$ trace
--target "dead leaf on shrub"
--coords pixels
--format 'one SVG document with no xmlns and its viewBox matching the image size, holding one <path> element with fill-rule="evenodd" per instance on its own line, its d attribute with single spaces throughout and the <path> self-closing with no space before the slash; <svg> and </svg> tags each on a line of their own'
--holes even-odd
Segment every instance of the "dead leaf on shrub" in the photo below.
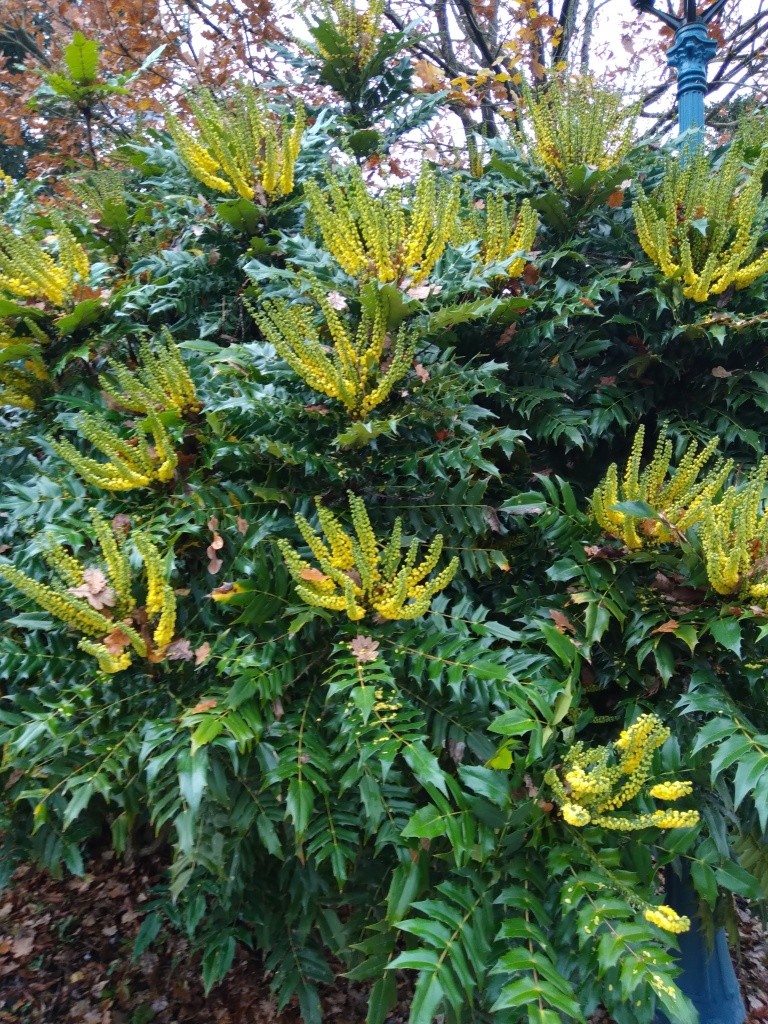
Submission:
<svg viewBox="0 0 768 1024">
<path fill-rule="evenodd" d="M 113 655 L 120 655 L 123 651 L 131 642 L 129 637 L 123 632 L 118 625 L 104 638 L 103 643 L 108 652 Z"/>
<path fill-rule="evenodd" d="M 652 630 L 652 634 L 673 633 L 681 624 L 675 619 L 670 619 L 658 627 Z"/>
<path fill-rule="evenodd" d="M 93 609 L 100 611 L 106 608 L 113 608 L 116 602 L 116 595 L 114 590 L 109 586 L 105 575 L 101 570 L 94 568 L 84 570 L 82 584 L 76 587 L 70 587 L 67 592 L 76 597 L 84 599 Z"/>
<path fill-rule="evenodd" d="M 179 638 L 168 645 L 164 652 L 168 661 L 191 661 L 195 657 L 189 641 L 185 638 Z"/>
<path fill-rule="evenodd" d="M 211 647 L 210 643 L 206 641 L 194 651 L 196 668 L 200 666 L 206 662 L 211 652 Z"/>
</svg>

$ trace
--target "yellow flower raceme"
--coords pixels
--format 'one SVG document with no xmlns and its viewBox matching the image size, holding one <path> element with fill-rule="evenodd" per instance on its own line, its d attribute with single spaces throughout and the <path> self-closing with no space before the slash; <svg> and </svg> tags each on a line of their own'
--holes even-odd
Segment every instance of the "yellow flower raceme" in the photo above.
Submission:
<svg viewBox="0 0 768 1024">
<path fill-rule="evenodd" d="M 741 594 L 759 602 L 768 598 L 768 514 L 762 497 L 768 475 L 768 459 L 764 459 L 742 486 L 731 486 L 723 495 L 719 503 L 709 508 L 698 529 L 708 578 L 711 585 L 719 595 Z"/>
<path fill-rule="evenodd" d="M 611 465 L 605 477 L 592 494 L 591 510 L 593 517 L 605 531 L 622 539 L 629 549 L 636 549 L 672 541 L 682 532 L 704 519 L 716 496 L 734 466 L 731 460 L 718 460 L 712 468 L 702 476 L 702 469 L 716 452 L 717 439 L 700 448 L 694 441 L 688 446 L 677 468 L 670 473 L 672 442 L 660 436 L 652 460 L 641 473 L 640 467 L 645 436 L 644 428 L 640 427 L 635 437 L 630 458 L 620 481 L 616 464 Z M 662 519 L 645 518 L 614 508 L 617 503 L 630 501 L 647 503 Z"/>
<path fill-rule="evenodd" d="M 690 827 L 699 821 L 698 811 L 660 810 L 624 815 L 613 814 L 645 790 L 651 770 L 654 751 L 663 744 L 671 732 L 654 714 L 644 714 L 623 732 L 614 743 L 589 749 L 579 742 L 570 748 L 560 770 L 552 769 L 546 773 L 545 780 L 550 787 L 566 821 L 577 828 L 592 824 L 616 831 L 632 831 L 649 827 L 668 828 Z M 646 793 L 667 800 L 674 800 L 691 793 L 693 787 L 687 782 L 671 781 L 652 785 Z"/>
<path fill-rule="evenodd" d="M 176 603 L 172 588 L 165 580 L 165 566 L 159 551 L 152 541 L 140 531 L 134 531 L 133 540 L 144 564 L 147 576 L 147 597 L 144 607 L 139 607 L 132 591 L 134 580 L 130 561 L 124 549 L 124 543 L 106 521 L 95 511 L 92 518 L 95 535 L 101 551 L 103 569 L 84 565 L 59 544 L 50 541 L 43 555 L 57 577 L 52 584 L 44 584 L 26 575 L 14 566 L 0 564 L 0 575 L 45 610 L 84 636 L 78 644 L 80 649 L 96 658 L 103 672 L 114 673 L 128 667 L 134 655 L 160 660 L 175 631 Z M 148 621 L 154 624 L 151 645 L 139 629 Z"/>
<path fill-rule="evenodd" d="M 269 110 L 265 98 L 250 86 L 240 89 L 230 105 L 219 104 L 207 90 L 189 103 L 195 120 L 196 135 L 187 130 L 176 115 L 168 113 L 166 119 L 167 128 L 177 146 L 180 157 L 194 176 L 205 185 L 226 195 L 237 195 L 246 200 L 258 199 L 260 189 L 271 201 L 288 195 L 294 190 L 294 170 L 305 125 L 304 107 L 298 103 L 292 119 L 287 115 L 280 120 Z"/>
<path fill-rule="evenodd" d="M 60 217 L 54 219 L 58 252 L 56 258 L 29 234 L 16 232 L 6 225 L 0 224 L 0 291 L 4 290 L 16 298 L 42 300 L 57 308 L 65 307 L 69 303 L 78 284 L 86 281 L 91 270 L 87 253 Z"/>
<path fill-rule="evenodd" d="M 365 306 L 357 329 L 353 332 L 337 313 L 322 290 L 318 286 L 313 291 L 322 312 L 324 323 L 316 325 L 311 309 L 307 306 L 291 305 L 280 299 L 263 302 L 259 308 L 248 306 L 264 337 L 273 344 L 278 353 L 311 388 L 342 403 L 352 419 L 361 419 L 386 400 L 395 384 L 407 373 L 412 363 L 416 346 L 416 335 L 403 327 L 393 339 L 387 333 L 384 306 L 378 302 L 373 314 Z"/>
<path fill-rule="evenodd" d="M 378 197 L 371 195 L 357 167 L 351 168 L 345 179 L 329 175 L 327 194 L 316 182 L 308 181 L 305 190 L 312 216 L 322 236 L 326 248 L 348 274 L 365 280 L 376 279 L 382 282 L 398 282 L 407 277 L 416 284 L 428 278 L 455 231 L 460 201 L 460 184 L 457 178 L 449 183 L 438 181 L 435 171 L 424 163 L 410 205 L 404 205 L 401 190 L 393 189 Z"/>
<path fill-rule="evenodd" d="M 296 525 L 319 565 L 319 569 L 300 557 L 285 540 L 277 542 L 289 571 L 296 583 L 297 594 L 306 604 L 345 612 L 355 622 L 371 612 L 389 620 L 411 620 L 423 615 L 429 608 L 433 597 L 450 583 L 458 567 L 458 559 L 454 557 L 446 567 L 428 580 L 437 565 L 443 548 L 443 536 L 437 535 L 430 544 L 422 561 L 417 564 L 418 544 L 416 540 L 411 543 L 404 558 L 401 551 L 402 525 L 398 518 L 387 544 L 380 545 L 373 531 L 365 505 L 359 497 L 350 492 L 349 499 L 354 535 L 348 534 L 334 515 L 317 501 L 318 518 L 326 540 L 322 540 L 303 516 L 296 515 Z"/>
<path fill-rule="evenodd" d="M 627 105 L 620 93 L 602 87 L 587 75 L 554 80 L 535 96 L 528 87 L 524 91 L 531 135 L 518 133 L 517 140 L 534 162 L 542 166 L 553 181 L 562 187 L 567 187 L 567 171 L 585 165 L 603 170 L 620 164 L 633 144 L 635 123 L 639 112 L 638 104 Z"/>
<path fill-rule="evenodd" d="M 143 431 L 139 429 L 129 441 L 123 440 L 103 416 L 84 414 L 77 421 L 79 431 L 108 461 L 102 462 L 83 455 L 68 441 L 50 441 L 54 451 L 68 462 L 84 480 L 106 490 L 116 492 L 151 486 L 156 483 L 166 483 L 173 479 L 178 460 L 172 439 L 155 412 L 150 410 L 145 422 L 154 443 L 150 446 Z"/>
<path fill-rule="evenodd" d="M 691 923 L 689 917 L 680 915 L 671 907 L 664 905 L 660 905 L 655 907 L 650 907 L 644 911 L 643 915 L 646 920 L 656 925 L 665 931 L 675 934 L 683 933 L 688 931 Z"/>
<path fill-rule="evenodd" d="M 202 407 L 196 389 L 177 344 L 166 330 L 162 341 L 153 348 L 146 342 L 141 345 L 139 356 L 140 366 L 133 371 L 112 360 L 108 361 L 112 377 L 100 376 L 101 387 L 120 408 L 147 415 L 151 412 L 175 412 L 180 416 L 195 415 Z"/>
<path fill-rule="evenodd" d="M 42 354 L 42 344 L 49 341 L 33 323 L 29 322 L 26 326 L 30 334 L 14 334 L 0 326 L 0 406 L 14 406 L 25 409 L 34 409 L 38 399 L 45 391 L 50 379 L 50 375 Z"/>
<path fill-rule="evenodd" d="M 700 303 L 731 288 L 743 289 L 768 271 L 768 249 L 757 250 L 768 205 L 762 195 L 762 181 L 768 167 L 768 150 L 763 149 L 753 168 L 743 166 L 743 143 L 737 139 L 720 165 L 713 166 L 708 156 L 702 152 L 690 156 L 683 167 L 679 162 L 670 162 L 661 186 L 652 196 L 642 195 L 633 207 L 639 241 L 645 252 L 667 278 L 682 281 L 684 295 Z"/>
<path fill-rule="evenodd" d="M 454 240 L 460 242 L 480 239 L 480 260 L 483 265 L 502 261 L 518 253 L 525 252 L 532 247 L 538 228 L 538 216 L 527 199 L 522 202 L 519 211 L 513 206 L 509 206 L 501 194 L 492 194 L 486 199 L 482 212 L 473 206 L 467 216 L 458 222 Z M 519 277 L 527 263 L 524 256 L 518 256 L 510 262 L 504 276 L 511 278 Z"/>
<path fill-rule="evenodd" d="M 356 51 L 356 64 L 362 68 L 374 54 L 382 34 L 382 24 L 385 7 L 384 0 L 373 0 L 361 11 L 353 0 L 312 0 L 308 7 L 309 11 L 316 19 L 330 22 L 342 37 L 351 50 Z M 332 59 L 333 55 L 328 52 L 319 41 L 314 46 L 320 54 L 327 59 Z"/>
<path fill-rule="evenodd" d="M 660 799 L 673 801 L 692 794 L 692 783 L 688 781 L 675 781 L 673 782 L 665 782 L 654 785 L 649 789 L 649 794 L 656 799 Z"/>
<path fill-rule="evenodd" d="M 90 174 L 88 180 L 77 181 L 73 180 L 68 182 L 68 187 L 78 201 L 91 215 L 95 214 L 105 227 L 113 229 L 122 227 L 127 224 L 129 215 L 126 198 L 125 179 L 121 173 L 113 169 L 106 168 Z"/>
</svg>

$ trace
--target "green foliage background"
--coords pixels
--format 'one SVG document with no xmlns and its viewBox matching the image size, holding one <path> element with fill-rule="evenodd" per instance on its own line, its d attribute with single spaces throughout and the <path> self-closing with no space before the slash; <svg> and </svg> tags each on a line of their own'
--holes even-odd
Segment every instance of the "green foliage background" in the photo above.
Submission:
<svg viewBox="0 0 768 1024">
<path fill-rule="evenodd" d="M 313 71 L 343 94 L 338 113 L 310 109 L 292 196 L 270 205 L 228 203 L 190 177 L 168 136 L 157 132 L 117 152 L 111 201 L 50 197 L 33 183 L 20 184 L 3 199 L 6 224 L 44 240 L 60 207 L 91 260 L 90 294 L 62 313 L 0 299 L 7 328 L 19 334 L 29 316 L 51 335 L 42 355 L 51 375 L 31 412 L 4 407 L 0 533 L 3 556 L 37 579 L 49 579 L 40 555 L 49 534 L 86 562 L 92 555 L 87 512 L 126 516 L 168 554 L 168 575 L 177 595 L 181 656 L 104 676 L 67 630 L 2 582 L 4 621 L 0 638 L 3 870 L 32 859 L 54 872 L 83 870 L 92 847 L 108 842 L 127 855 L 158 835 L 168 864 L 168 885 L 154 896 L 138 938 L 138 952 L 176 928 L 195 941 L 207 987 L 228 973 L 238 941 L 261 949 L 282 1004 L 297 995 L 306 1024 L 321 1020 L 317 985 L 333 981 L 332 963 L 372 985 L 369 1024 L 383 1024 L 395 995 L 395 968 L 417 972 L 411 1021 L 581 1021 L 602 1004 L 619 1024 L 648 1024 L 658 1002 L 678 1022 L 696 1018 L 677 987 L 674 940 L 643 919 L 628 893 L 658 904 L 661 867 L 689 865 L 706 929 L 733 923 L 732 896 L 768 897 L 764 610 L 709 590 L 694 532 L 685 544 L 626 553 L 589 517 L 589 496 L 611 462 L 625 460 L 638 424 L 652 437 L 666 429 L 680 454 L 688 440 L 718 437 L 743 474 L 766 453 L 765 280 L 697 305 L 648 261 L 637 241 L 631 207 L 640 180 L 646 192 L 662 179 L 666 155 L 648 148 L 631 151 L 619 168 L 571 167 L 565 191 L 511 143 L 485 144 L 482 172 L 437 170 L 461 180 L 465 210 L 497 192 L 539 210 L 540 227 L 528 272 L 512 282 L 474 259 L 478 243 L 447 246 L 423 295 L 403 282 L 363 289 L 324 250 L 301 195 L 306 180 L 325 188 L 329 152 L 360 162 L 431 116 L 441 97 L 416 97 L 393 34 L 362 70 L 324 21 Z M 343 519 L 349 490 L 363 497 L 379 538 L 402 516 L 405 540 L 445 538 L 445 556 L 460 558 L 459 574 L 420 620 L 358 622 L 299 602 L 275 541 L 283 537 L 301 549 L 294 513 L 312 517 L 316 497 Z M 139 343 L 163 329 L 178 343 L 204 406 L 198 418 L 169 424 L 183 457 L 171 484 L 111 495 L 87 485 L 50 448 L 49 437 L 75 434 L 78 413 L 99 410 L 120 430 L 126 419 L 107 402 L 97 379 L 111 358 L 135 368 Z M 367 421 L 350 422 L 341 405 L 311 391 L 262 338 L 242 302 L 308 301 L 307 272 L 347 305 L 343 315 L 354 324 L 370 294 L 383 294 L 392 330 L 404 321 L 419 337 L 415 366 Z M 654 779 L 691 778 L 703 821 L 694 829 L 621 833 L 566 825 L 542 781 L 577 739 L 606 743 L 641 711 L 655 711 L 673 730 L 654 764 Z M 358 662 L 348 645 L 359 633 L 379 643 L 376 661 Z M 209 546 L 218 534 L 221 568 L 211 573 Z"/>
</svg>

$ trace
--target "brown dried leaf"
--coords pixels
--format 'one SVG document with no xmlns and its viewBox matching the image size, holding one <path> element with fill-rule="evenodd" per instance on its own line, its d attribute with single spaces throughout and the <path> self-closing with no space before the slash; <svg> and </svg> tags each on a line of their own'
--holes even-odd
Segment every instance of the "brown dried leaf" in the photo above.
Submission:
<svg viewBox="0 0 768 1024">
<path fill-rule="evenodd" d="M 521 275 L 525 284 L 531 286 L 537 283 L 540 275 L 538 270 L 533 263 L 527 263 Z"/>
<path fill-rule="evenodd" d="M 16 959 L 28 956 L 33 951 L 35 938 L 35 931 L 27 930 L 19 933 L 13 940 L 12 955 Z"/>
<path fill-rule="evenodd" d="M 328 580 L 330 578 L 317 568 L 309 567 L 302 570 L 300 574 L 301 579 L 315 583 L 322 583 Z"/>
<path fill-rule="evenodd" d="M 126 537 L 129 533 L 131 529 L 131 520 L 129 516 L 123 513 L 119 513 L 112 518 L 112 527 L 113 531 L 117 537 Z"/>
<path fill-rule="evenodd" d="M 371 638 L 363 635 L 358 635 L 350 642 L 349 646 L 352 653 L 359 663 L 373 662 L 377 660 L 379 647 L 379 643 Z"/>
<path fill-rule="evenodd" d="M 425 59 L 420 59 L 414 63 L 413 68 L 415 74 L 421 80 L 423 88 L 428 91 L 437 91 L 443 87 L 445 81 L 443 73 L 440 68 Z"/>
<path fill-rule="evenodd" d="M 236 519 L 236 527 L 239 533 L 244 536 L 246 535 L 248 530 L 249 526 L 248 522 L 242 517 L 238 516 Z"/>
<path fill-rule="evenodd" d="M 721 379 L 725 379 L 730 378 L 734 374 L 732 372 L 727 370 L 721 366 L 715 366 L 711 371 L 711 376 Z"/>
<path fill-rule="evenodd" d="M 194 651 L 195 657 L 195 663 L 197 668 L 206 662 L 211 652 L 211 647 L 210 643 L 206 641 Z"/>
<path fill-rule="evenodd" d="M 123 632 L 118 625 L 103 639 L 103 644 L 110 654 L 115 655 L 120 655 L 125 648 L 131 642 L 129 637 Z"/>
<path fill-rule="evenodd" d="M 195 714 L 204 713 L 217 707 L 218 703 L 217 699 L 212 699 L 208 698 L 201 701 L 187 712 L 189 714 Z"/>
<path fill-rule="evenodd" d="M 194 656 L 189 640 L 185 638 L 179 638 L 168 645 L 165 650 L 165 655 L 168 661 L 189 661 L 193 660 Z"/>
<path fill-rule="evenodd" d="M 345 310 L 349 307 L 346 299 L 342 294 L 337 291 L 330 291 L 327 296 L 327 300 L 330 306 L 335 310 L 340 311 Z"/>
<path fill-rule="evenodd" d="M 68 588 L 67 592 L 79 598 L 86 600 L 89 605 L 96 610 L 101 610 L 114 607 L 116 600 L 115 590 L 108 586 L 106 576 L 101 570 L 94 568 L 84 570 L 83 577 L 84 582 L 80 586 Z"/>
<path fill-rule="evenodd" d="M 420 362 L 414 361 L 414 370 L 418 378 L 425 384 L 430 378 L 430 374 Z"/>
<path fill-rule="evenodd" d="M 549 614 L 553 621 L 558 631 L 562 633 L 568 632 L 575 633 L 575 628 L 566 614 L 560 610 L 556 609 L 549 609 Z"/>
<path fill-rule="evenodd" d="M 675 619 L 670 619 L 651 631 L 652 634 L 656 634 L 673 633 L 680 625 L 679 621 Z"/>
</svg>

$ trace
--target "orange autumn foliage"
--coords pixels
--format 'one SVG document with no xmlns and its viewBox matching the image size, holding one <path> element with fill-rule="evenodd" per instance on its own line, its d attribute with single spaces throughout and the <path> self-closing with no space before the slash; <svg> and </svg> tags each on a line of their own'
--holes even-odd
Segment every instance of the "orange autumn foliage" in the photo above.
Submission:
<svg viewBox="0 0 768 1024">
<path fill-rule="evenodd" d="M 270 0 L 88 0 L 82 4 L 67 0 L 0 0 L 0 143 L 4 146 L 24 146 L 29 139 L 45 139 L 44 152 L 30 156 L 27 172 L 37 176 L 77 162 L 89 153 L 81 113 L 70 103 L 51 101 L 44 95 L 36 96 L 48 73 L 62 70 L 64 50 L 78 30 L 99 44 L 99 81 L 135 74 L 158 47 L 164 47 L 160 55 L 128 85 L 126 95 L 114 94 L 95 103 L 90 114 L 96 142 L 115 141 L 135 130 L 137 121 L 154 119 L 161 111 L 161 104 L 186 86 L 206 85 L 216 90 L 239 77 L 261 79 L 269 70 L 269 55 L 263 43 L 279 36 Z M 14 56 L 5 57 L 10 43 Z"/>
</svg>

